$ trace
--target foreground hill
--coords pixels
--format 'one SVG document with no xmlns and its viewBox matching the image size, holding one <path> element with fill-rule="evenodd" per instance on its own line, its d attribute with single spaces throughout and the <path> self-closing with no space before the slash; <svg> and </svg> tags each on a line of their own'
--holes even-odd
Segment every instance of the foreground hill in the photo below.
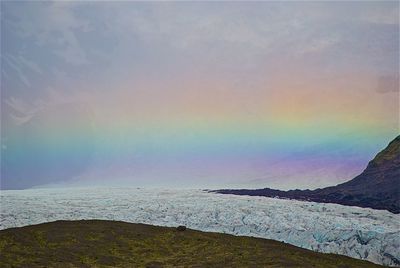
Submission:
<svg viewBox="0 0 400 268">
<path fill-rule="evenodd" d="M 400 136 L 397 136 L 392 142 L 371 161 L 363 172 L 352 180 L 336 186 L 313 190 L 295 190 L 283 191 L 266 188 L 253 190 L 249 189 L 242 189 L 234 190 L 228 189 L 213 191 L 218 193 L 244 195 L 261 196 L 287 198 L 308 201 L 321 202 L 372 208 L 377 209 L 385 209 L 393 213 L 400 213 Z"/>
<path fill-rule="evenodd" d="M 354 259 L 340 255 L 319 253 L 303 249 L 287 244 L 271 240 L 189 230 L 179 231 L 175 228 L 111 221 L 89 220 L 87 221 L 60 221 L 17 228 L 12 228 L 0 231 L 0 267 L 7 267 L 154 267 L 344 267 L 381 267 L 369 262 Z"/>
</svg>

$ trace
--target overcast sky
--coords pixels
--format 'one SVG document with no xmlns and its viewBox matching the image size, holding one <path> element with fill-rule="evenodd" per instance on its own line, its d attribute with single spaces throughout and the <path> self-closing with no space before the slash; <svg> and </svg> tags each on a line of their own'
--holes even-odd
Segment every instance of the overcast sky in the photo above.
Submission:
<svg viewBox="0 0 400 268">
<path fill-rule="evenodd" d="M 46 185 L 117 185 L 175 187 L 244 187 L 313 188 L 336 184 L 350 179 L 362 171 L 370 159 L 399 133 L 399 1 L 353 2 L 128 2 L 55 2 L 1 1 L 1 187 L 5 189 L 36 187 Z"/>
</svg>

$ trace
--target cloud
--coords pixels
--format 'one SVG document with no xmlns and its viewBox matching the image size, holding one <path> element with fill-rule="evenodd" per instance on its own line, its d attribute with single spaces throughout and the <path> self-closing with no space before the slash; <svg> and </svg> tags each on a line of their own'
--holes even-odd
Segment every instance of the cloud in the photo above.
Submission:
<svg viewBox="0 0 400 268">
<path fill-rule="evenodd" d="M 17 98 L 12 97 L 9 99 L 5 100 L 5 103 L 10 107 L 8 116 L 9 115 L 13 123 L 17 126 L 19 126 L 28 123 L 35 115 L 41 108 L 39 107 L 35 107 L 27 103 L 22 100 Z"/>
<path fill-rule="evenodd" d="M 397 3 L 323 2 L 185 2 L 26 2 L 2 2 L 1 94 L 2 116 L 2 138 L 10 156 L 14 153 L 17 157 L 8 157 L 10 174 L 2 175 L 9 180 L 16 178 L 40 180 L 43 174 L 32 174 L 31 157 L 39 154 L 26 154 L 36 149 L 36 142 L 55 142 L 52 146 L 40 148 L 42 163 L 37 170 L 47 171 L 46 179 L 63 178 L 79 175 L 92 157 L 87 154 L 78 159 L 76 152 L 85 146 L 83 152 L 99 154 L 95 158 L 112 160 L 108 150 L 125 152 L 125 145 L 136 139 L 130 133 L 151 134 L 142 143 L 150 152 L 158 146 L 168 149 L 176 145 L 169 138 L 182 121 L 183 134 L 188 133 L 188 141 L 196 131 L 185 127 L 199 123 L 199 127 L 213 126 L 214 122 L 227 119 L 228 125 L 235 120 L 264 123 L 275 120 L 301 128 L 314 120 L 327 116 L 326 122 L 335 122 L 336 118 L 356 118 L 368 113 L 368 120 L 375 124 L 381 117 L 369 117 L 372 110 L 376 116 L 385 115 L 379 126 L 393 125 L 391 105 L 386 99 L 395 100 L 389 95 L 381 95 L 370 98 L 375 91 L 364 93 L 377 80 L 377 92 L 384 93 L 398 91 L 398 76 L 393 76 L 398 57 L 398 24 L 396 20 L 399 7 Z M 353 110 L 360 94 L 370 103 L 361 109 Z M 159 121 L 161 130 L 168 117 L 174 120 L 172 125 L 169 120 L 165 131 L 154 131 L 152 125 Z M 156 139 L 157 135 L 169 137 L 165 146 L 165 139 Z M 346 109 L 357 114 L 350 117 Z M 377 102 L 385 105 L 370 107 Z M 14 164 L 12 159 L 22 159 Z M 48 140 L 42 137 L 56 137 Z M 383 75 L 378 80 L 376 74 Z"/>
<path fill-rule="evenodd" d="M 383 76 L 380 76 L 378 79 L 377 87 L 376 88 L 376 92 L 384 94 L 387 93 L 398 92 L 400 91 L 399 86 L 399 75 L 387 75 Z"/>
<path fill-rule="evenodd" d="M 3 55 L 3 59 L 2 63 L 7 65 L 6 66 L 10 69 L 8 70 L 14 70 L 11 72 L 15 72 L 20 80 L 27 87 L 31 87 L 30 79 L 26 76 L 24 71 L 22 70 L 21 61 L 17 58 L 10 54 L 6 55 Z M 2 68 L 4 71 L 3 67 Z"/>
<path fill-rule="evenodd" d="M 11 119 L 15 126 L 19 126 L 23 125 L 29 122 L 38 114 L 44 111 L 55 107 L 73 103 L 80 103 L 85 102 L 85 93 L 73 94 L 68 95 L 62 92 L 56 90 L 52 88 L 48 88 L 45 90 L 47 94 L 33 101 L 26 101 L 22 98 L 12 97 L 7 98 L 4 102 L 8 107 L 8 115 Z"/>
<path fill-rule="evenodd" d="M 78 65 L 88 63 L 85 51 L 81 46 L 75 34 L 75 30 L 87 31 L 89 27 L 86 20 L 80 19 L 76 16 L 74 10 L 78 4 L 71 2 L 30 2 L 22 3 L 6 3 L 4 7 L 8 16 L 4 20 L 8 25 L 12 26 L 17 36 L 22 39 L 30 39 L 37 45 L 43 47 L 51 47 L 51 51 L 62 58 L 68 63 Z"/>
</svg>

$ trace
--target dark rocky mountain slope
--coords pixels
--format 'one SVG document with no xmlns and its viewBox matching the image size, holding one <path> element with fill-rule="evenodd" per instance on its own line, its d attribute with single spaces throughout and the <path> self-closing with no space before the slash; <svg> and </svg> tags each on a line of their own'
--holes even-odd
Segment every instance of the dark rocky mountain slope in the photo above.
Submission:
<svg viewBox="0 0 400 268">
<path fill-rule="evenodd" d="M 308 201 L 320 202 L 372 208 L 377 209 L 385 209 L 393 213 L 400 213 L 400 136 L 397 136 L 393 141 L 372 160 L 361 174 L 349 181 L 335 186 L 313 190 L 295 190 L 283 191 L 266 188 L 262 189 L 227 189 L 212 191 L 217 193 L 228 194 L 247 195 L 286 198 Z"/>
</svg>

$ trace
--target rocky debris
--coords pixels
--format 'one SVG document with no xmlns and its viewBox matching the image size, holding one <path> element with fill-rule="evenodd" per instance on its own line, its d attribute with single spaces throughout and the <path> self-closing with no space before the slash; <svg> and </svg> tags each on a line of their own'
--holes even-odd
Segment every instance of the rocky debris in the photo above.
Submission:
<svg viewBox="0 0 400 268">
<path fill-rule="evenodd" d="M 186 226 L 181 225 L 176 228 L 178 232 L 179 231 L 182 232 L 180 231 L 185 231 L 186 230 Z"/>
</svg>

